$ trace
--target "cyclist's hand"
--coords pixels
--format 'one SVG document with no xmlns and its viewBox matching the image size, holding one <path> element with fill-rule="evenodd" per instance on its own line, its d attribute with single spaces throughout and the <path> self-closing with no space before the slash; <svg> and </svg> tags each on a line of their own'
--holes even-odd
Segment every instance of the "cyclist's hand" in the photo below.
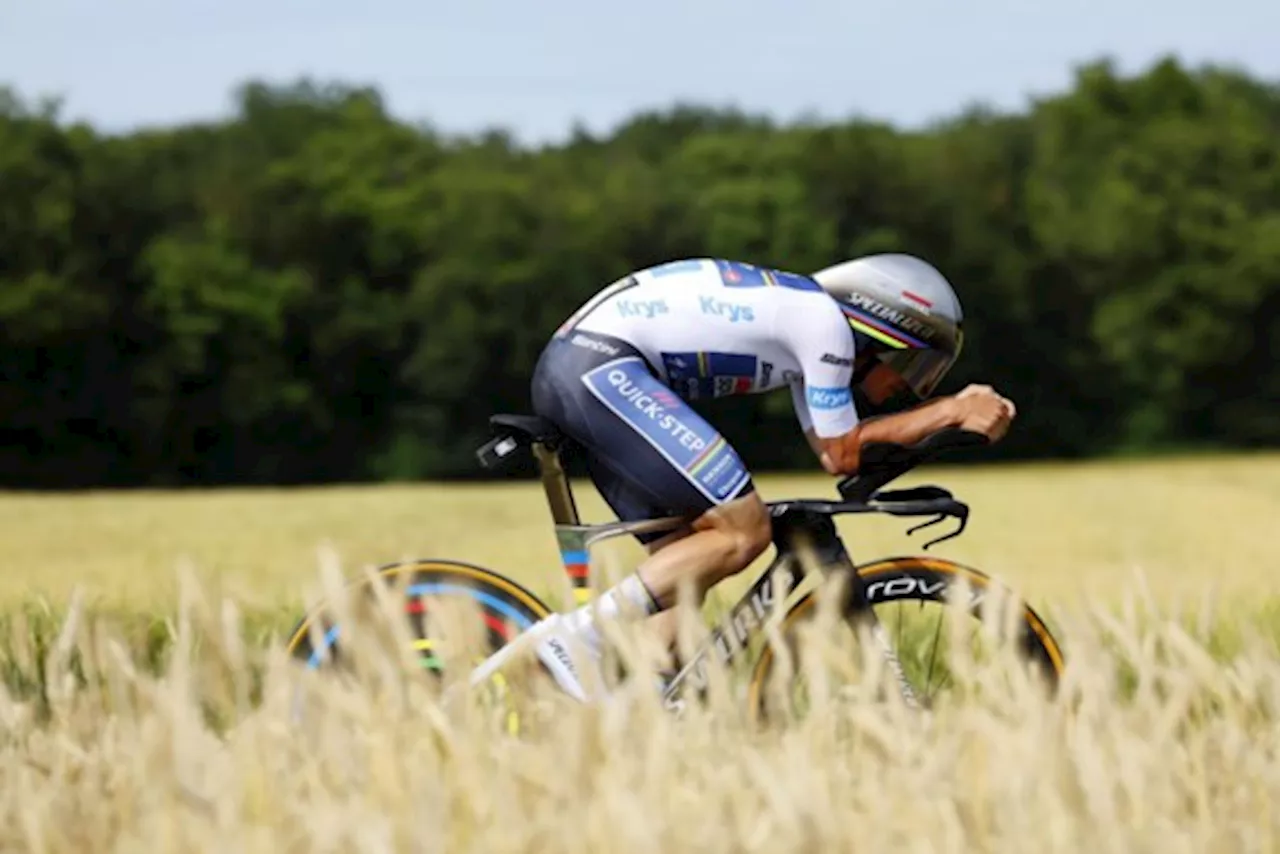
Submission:
<svg viewBox="0 0 1280 854">
<path fill-rule="evenodd" d="M 991 385 L 983 385 L 971 384 L 955 396 L 958 398 L 963 398 L 977 396 L 986 396 L 993 395 L 1003 402 L 1008 412 L 1010 420 L 1016 417 L 1016 407 L 1010 399 L 1004 397 L 995 391 Z"/>
<path fill-rule="evenodd" d="M 962 429 L 985 434 L 992 443 L 997 442 L 1006 434 L 1013 419 L 1016 415 L 1016 408 L 1010 400 L 995 392 L 990 385 L 970 385 L 960 392 L 955 397 L 960 409 L 961 420 L 959 425 Z"/>
</svg>

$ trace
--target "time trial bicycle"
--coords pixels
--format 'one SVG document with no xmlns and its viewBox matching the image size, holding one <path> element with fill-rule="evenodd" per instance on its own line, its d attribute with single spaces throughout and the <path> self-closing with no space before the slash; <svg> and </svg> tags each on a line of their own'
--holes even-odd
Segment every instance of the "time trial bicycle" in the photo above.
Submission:
<svg viewBox="0 0 1280 854">
<path fill-rule="evenodd" d="M 859 472 L 838 482 L 839 500 L 795 499 L 768 502 L 775 554 L 766 568 L 663 687 L 662 700 L 667 709 L 681 710 L 691 688 L 697 696 L 706 696 L 710 663 L 732 668 L 754 653 L 745 696 L 749 714 L 758 718 L 766 715 L 766 690 L 779 658 L 775 643 L 759 643 L 771 622 L 793 644 L 802 624 L 817 617 L 823 586 L 812 587 L 783 611 L 773 613 L 780 583 L 789 591 L 799 591 L 815 565 L 824 573 L 841 573 L 848 583 L 839 586 L 838 617 L 875 640 L 909 706 L 927 705 L 936 671 L 940 689 L 946 682 L 937 667 L 942 636 L 940 623 L 933 635 L 934 649 L 927 654 L 917 645 L 926 635 L 915 616 L 903 621 L 902 605 L 956 607 L 955 594 L 963 589 L 968 597 L 957 606 L 978 619 L 992 592 L 1012 593 L 984 572 L 941 557 L 899 556 L 854 565 L 834 524 L 837 515 L 877 513 L 903 517 L 934 517 L 909 529 L 908 534 L 951 518 L 959 523 L 953 531 L 924 543 L 925 549 L 959 535 L 966 527 L 970 508 L 942 487 L 930 485 L 890 490 L 884 486 L 919 465 L 945 452 L 986 444 L 984 435 L 950 428 L 910 446 L 872 442 L 861 449 Z M 429 671 L 441 672 L 447 657 L 441 649 L 448 641 L 432 631 L 428 616 L 440 601 L 460 597 L 482 617 L 483 655 L 493 654 L 553 610 L 523 584 L 488 568 L 449 559 L 422 559 L 388 564 L 351 583 L 349 590 L 370 592 L 374 582 L 398 593 L 418 662 Z M 495 435 L 476 452 L 482 467 L 501 470 L 525 450 L 532 451 L 551 516 L 565 574 L 577 605 L 592 599 L 590 550 L 602 541 L 639 532 L 673 530 L 689 522 L 683 517 L 591 524 L 582 523 L 561 455 L 574 446 L 553 424 L 537 416 L 500 414 L 489 418 Z M 1005 642 L 1054 689 L 1065 664 L 1062 649 L 1042 618 L 1030 605 L 1020 602 Z M 308 611 L 289 634 L 288 651 L 311 669 L 340 660 L 341 627 L 324 601 Z M 878 610 L 893 604 L 899 607 L 895 639 Z M 812 559 L 800 560 L 801 548 Z"/>
</svg>

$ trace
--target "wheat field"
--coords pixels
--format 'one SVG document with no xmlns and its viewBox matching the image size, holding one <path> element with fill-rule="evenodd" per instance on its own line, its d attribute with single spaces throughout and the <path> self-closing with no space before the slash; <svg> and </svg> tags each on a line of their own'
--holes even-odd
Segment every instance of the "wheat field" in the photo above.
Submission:
<svg viewBox="0 0 1280 854">
<path fill-rule="evenodd" d="M 42 852 L 827 852 L 831 851 L 1280 852 L 1280 662 L 1267 620 L 1280 580 L 1267 536 L 1280 508 L 1280 457 L 1261 455 L 1128 463 L 929 469 L 903 481 L 945 484 L 974 507 L 969 532 L 937 551 L 1001 577 L 1054 617 L 1070 652 L 1062 691 L 1048 698 L 1013 673 L 979 671 L 980 697 L 920 714 L 881 690 L 884 674 L 816 635 L 808 669 L 814 692 L 807 716 L 753 727 L 728 687 L 679 720 L 661 711 L 648 683 L 636 680 L 601 707 L 541 694 L 517 736 L 474 694 L 443 704 L 433 686 L 385 652 L 367 650 L 357 680 L 329 679 L 291 667 L 279 646 L 246 645 L 242 620 L 257 608 L 295 608 L 362 566 L 404 557 L 448 556 L 490 565 L 537 587 L 557 582 L 556 554 L 536 485 L 432 486 L 0 497 L 4 601 L 13 607 L 41 596 L 57 611 L 59 636 L 42 648 L 8 637 L 8 673 L 41 673 L 43 697 L 25 696 L 10 685 L 0 697 L 0 850 Z M 114 609 L 166 616 L 173 646 L 160 671 L 149 670 L 104 613 Z M 919 551 L 898 519 L 858 520 L 840 524 L 856 557 Z M 830 481 L 809 477 L 763 477 L 765 498 L 828 495 Z M 1230 623 L 1238 642 L 1225 651 L 1211 640 L 1220 623 Z M 578 488 L 584 516 L 606 515 L 589 488 Z M 639 550 L 620 542 L 603 559 L 625 565 Z"/>
<path fill-rule="evenodd" d="M 231 489 L 212 491 L 55 494 L 0 493 L 0 604 L 39 596 L 61 604 L 75 587 L 101 606 L 147 611 L 172 605 L 177 567 L 187 566 L 247 607 L 301 607 L 321 549 L 335 551 L 347 572 L 406 558 L 447 557 L 485 565 L 537 589 L 555 589 L 562 574 L 544 500 L 535 481 L 493 485 L 407 485 L 297 489 Z M 1007 581 L 1037 604 L 1115 600 L 1117 590 L 1147 578 L 1161 602 L 1215 595 L 1252 603 L 1270 594 L 1280 562 L 1267 534 L 1280 516 L 1280 455 L 1260 454 L 1136 462 L 932 468 L 910 474 L 894 484 L 939 483 L 972 506 L 967 532 L 933 549 L 935 553 L 978 567 Z M 843 517 L 838 525 L 856 561 L 920 551 L 921 539 L 902 534 L 912 521 L 882 517 Z M 757 488 L 767 501 L 798 497 L 834 497 L 834 481 L 824 476 L 760 476 Z M 631 567 L 643 554 L 629 539 L 601 544 L 599 561 L 617 568 Z M 574 483 L 581 514 L 590 522 L 611 518 L 589 483 Z"/>
</svg>

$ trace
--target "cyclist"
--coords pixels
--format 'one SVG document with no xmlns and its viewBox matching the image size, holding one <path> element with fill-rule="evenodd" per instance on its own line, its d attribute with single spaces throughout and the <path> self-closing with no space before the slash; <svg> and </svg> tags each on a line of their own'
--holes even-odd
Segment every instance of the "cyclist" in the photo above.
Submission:
<svg viewBox="0 0 1280 854">
<path fill-rule="evenodd" d="M 931 264 L 907 254 L 879 254 L 846 261 L 806 276 L 723 259 L 685 259 L 634 272 L 599 292 L 559 327 L 542 353 L 532 377 L 533 409 L 586 449 L 590 477 L 605 500 L 622 521 L 686 514 L 692 520 L 677 532 L 637 537 L 650 554 L 631 575 L 579 610 L 550 616 L 531 629 L 539 659 L 564 691 L 583 701 L 599 679 L 584 679 L 579 668 L 599 662 L 602 640 L 598 621 L 632 608 L 649 617 L 665 649 L 674 648 L 676 626 L 675 598 L 683 579 L 690 581 L 699 605 L 710 587 L 746 568 L 771 542 L 770 517 L 745 464 L 726 440 L 687 402 L 789 387 L 799 424 L 824 469 L 834 477 L 855 473 L 863 443 L 885 441 L 909 444 L 953 425 L 1002 439 L 1016 413 L 1014 405 L 987 385 L 972 385 L 957 394 L 924 403 L 953 364 L 962 346 L 962 309 L 950 283 Z M 906 410 L 862 420 L 850 392 L 855 385 L 874 407 Z M 480 668 L 485 672 L 501 665 L 507 646 Z"/>
</svg>

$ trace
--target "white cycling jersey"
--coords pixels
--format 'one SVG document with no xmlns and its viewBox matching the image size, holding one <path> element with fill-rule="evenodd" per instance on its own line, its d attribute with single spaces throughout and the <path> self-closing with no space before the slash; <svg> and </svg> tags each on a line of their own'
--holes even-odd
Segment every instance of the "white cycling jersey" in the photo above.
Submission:
<svg viewBox="0 0 1280 854">
<path fill-rule="evenodd" d="M 578 310 L 562 327 L 612 336 L 635 346 L 660 373 L 664 383 L 686 400 L 763 392 L 789 385 L 796 414 L 803 430 L 811 427 L 820 438 L 840 436 L 858 423 L 850 388 L 855 344 L 848 321 L 835 301 L 810 277 L 719 259 L 694 259 L 668 263 L 638 272 L 606 288 Z"/>
</svg>

